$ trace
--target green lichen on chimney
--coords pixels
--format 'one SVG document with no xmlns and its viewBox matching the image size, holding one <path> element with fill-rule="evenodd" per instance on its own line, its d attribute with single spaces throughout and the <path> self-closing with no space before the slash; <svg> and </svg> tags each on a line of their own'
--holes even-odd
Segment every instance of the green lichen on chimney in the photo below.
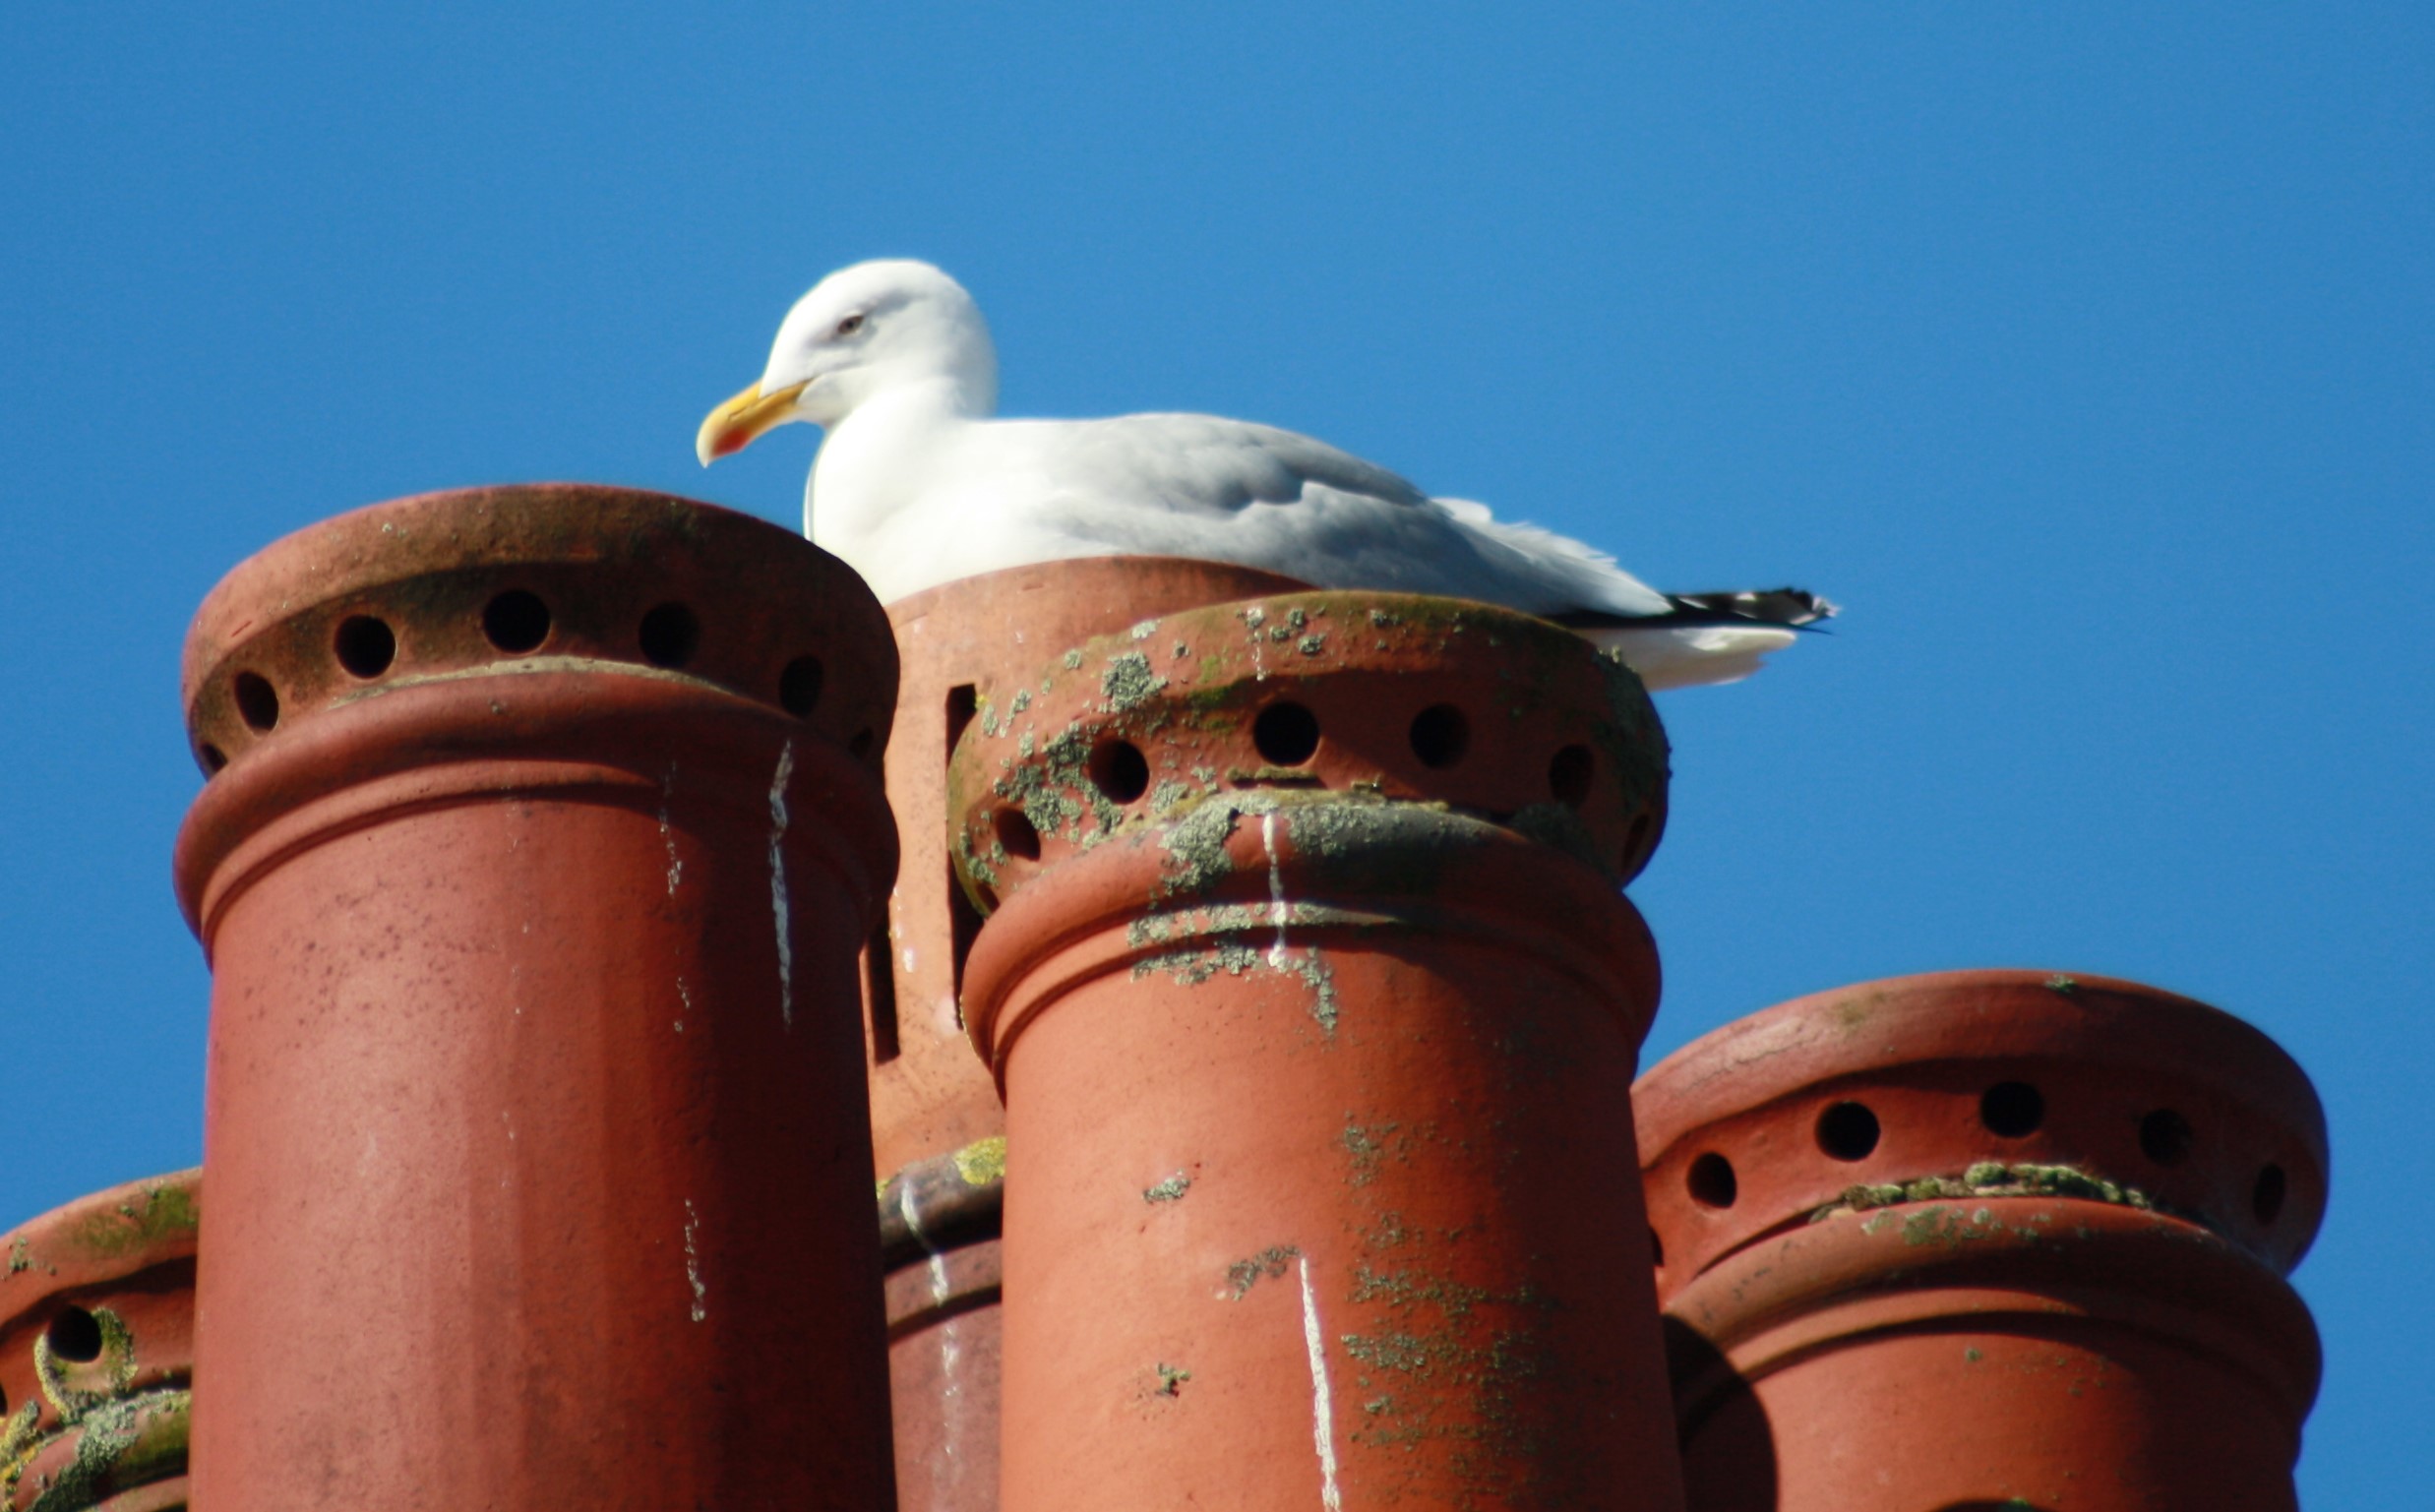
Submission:
<svg viewBox="0 0 2435 1512">
<path fill-rule="evenodd" d="M 1240 818 L 1252 808 L 1243 801 L 1205 801 L 1160 832 L 1159 843 L 1169 854 L 1158 888 L 1160 897 L 1190 896 L 1202 893 L 1235 871 L 1227 850 L 1227 842 Z"/>
<path fill-rule="evenodd" d="M 980 1186 L 1003 1181 L 1006 1172 L 1006 1139 L 1000 1134 L 975 1141 L 955 1151 L 952 1158 L 959 1177 L 967 1186 Z"/>
<path fill-rule="evenodd" d="M 1258 969 L 1263 964 L 1259 952 L 1237 940 L 1221 940 L 1208 946 L 1166 951 L 1137 960 L 1130 969 L 1131 979 L 1138 981 L 1153 975 L 1165 975 L 1182 987 L 1198 987 L 1222 972 L 1237 978 Z"/>
<path fill-rule="evenodd" d="M 1347 1184 L 1356 1187 L 1368 1185 L 1376 1179 L 1384 1160 L 1391 1154 L 1400 1162 L 1405 1158 L 1403 1148 L 1406 1141 L 1399 1136 L 1400 1124 L 1385 1122 L 1365 1126 L 1349 1112 L 1338 1143 L 1347 1153 L 1352 1167 Z"/>
<path fill-rule="evenodd" d="M 1191 1184 L 1190 1179 L 1183 1172 L 1178 1172 L 1153 1185 L 1143 1189 L 1142 1196 L 1145 1203 L 1156 1204 L 1172 1202 L 1182 1198 Z"/>
<path fill-rule="evenodd" d="M 1299 1247 L 1292 1245 L 1275 1245 L 1229 1265 L 1227 1270 L 1228 1300 L 1239 1300 L 1248 1296 L 1260 1279 L 1281 1279 L 1289 1263 L 1300 1256 Z"/>
<path fill-rule="evenodd" d="M 1113 714 L 1128 713 L 1149 701 L 1168 686 L 1167 680 L 1153 672 L 1148 656 L 1138 651 L 1128 651 L 1111 658 L 1101 678 L 1102 711 Z"/>
<path fill-rule="evenodd" d="M 1810 1222 L 1821 1222 L 1836 1215 L 1925 1201 L 1997 1197 L 2065 1197 L 2152 1211 L 2157 1205 L 2153 1197 L 2141 1189 L 2103 1179 L 2075 1166 L 2054 1164 L 1981 1162 L 1969 1167 L 1960 1177 L 1925 1177 L 1902 1182 L 1857 1184 L 1846 1189 L 1837 1200 L 1812 1212 Z"/>
</svg>

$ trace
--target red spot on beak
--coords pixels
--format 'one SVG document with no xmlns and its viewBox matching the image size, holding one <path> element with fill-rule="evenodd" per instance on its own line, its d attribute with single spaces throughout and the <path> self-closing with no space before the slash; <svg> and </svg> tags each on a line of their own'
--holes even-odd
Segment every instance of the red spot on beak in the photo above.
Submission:
<svg viewBox="0 0 2435 1512">
<path fill-rule="evenodd" d="M 724 457 L 742 450 L 747 443 L 747 439 L 741 431 L 731 430 L 722 434 L 714 443 L 712 449 L 712 457 Z"/>
</svg>

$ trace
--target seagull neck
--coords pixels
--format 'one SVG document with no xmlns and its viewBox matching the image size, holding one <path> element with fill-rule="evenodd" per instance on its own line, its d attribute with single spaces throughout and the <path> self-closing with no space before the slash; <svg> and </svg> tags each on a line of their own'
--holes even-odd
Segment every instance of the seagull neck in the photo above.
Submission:
<svg viewBox="0 0 2435 1512">
<path fill-rule="evenodd" d="M 843 423 L 883 430 L 912 427 L 943 419 L 974 419 L 987 417 L 994 407 L 994 393 L 952 376 L 945 375 L 893 385 L 857 405 Z"/>
</svg>

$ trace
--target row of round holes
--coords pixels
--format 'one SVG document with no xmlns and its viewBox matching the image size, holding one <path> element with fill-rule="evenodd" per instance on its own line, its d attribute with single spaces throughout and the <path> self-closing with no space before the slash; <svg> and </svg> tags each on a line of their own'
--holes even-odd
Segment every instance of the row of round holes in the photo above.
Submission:
<svg viewBox="0 0 2435 1512">
<path fill-rule="evenodd" d="M 1820 1114 L 1813 1132 L 1820 1151 L 1836 1161 L 1857 1162 L 1874 1152 L 1882 1131 L 1876 1114 L 1860 1102 L 1845 1101 L 1833 1104 Z M 1980 1097 L 1980 1121 L 1990 1132 L 2004 1138 L 2023 1138 L 2040 1126 L 2044 1114 L 2044 1097 L 2027 1082 L 2009 1081 L 1992 1086 Z M 2140 1123 L 2140 1148 L 2159 1167 L 2177 1167 L 2188 1158 L 2195 1134 L 2187 1119 L 2172 1109 L 2157 1109 L 2144 1116 Z M 1695 1203 L 1710 1209 L 1729 1209 L 1737 1198 L 1737 1179 L 1729 1159 L 1713 1151 L 1698 1155 L 1686 1173 L 1686 1186 Z M 2271 1225 L 2283 1207 L 2288 1179 L 2281 1165 L 2271 1163 L 2261 1168 L 2252 1189 L 2252 1212 L 2261 1226 Z"/>
<path fill-rule="evenodd" d="M 1321 738 L 1318 720 L 1305 705 L 1281 700 L 1264 708 L 1252 723 L 1253 744 L 1263 759 L 1276 766 L 1296 767 L 1314 757 Z M 1132 743 L 1113 737 L 1095 746 L 1085 766 L 1089 779 L 1112 802 L 1130 805 L 1149 790 L 1150 770 L 1144 754 Z M 1468 720 L 1453 704 L 1436 704 L 1416 714 L 1407 737 L 1415 756 L 1428 768 L 1443 770 L 1458 764 L 1468 750 Z M 1595 756 L 1588 747 L 1576 744 L 1560 748 L 1551 760 L 1548 777 L 1551 797 L 1576 810 L 1588 800 L 1595 771 Z M 996 815 L 992 822 L 999 842 L 1011 856 L 1027 860 L 1038 859 L 1040 842 L 1036 829 L 1020 811 L 1006 808 Z"/>
<path fill-rule="evenodd" d="M 481 614 L 484 635 L 499 651 L 520 655 L 539 648 L 549 635 L 553 621 L 546 603 L 528 590 L 511 589 L 494 596 Z M 342 620 L 334 635 L 334 653 L 343 669 L 356 679 L 368 681 L 384 675 L 395 662 L 398 642 L 390 624 L 373 616 L 355 615 Z M 646 662 L 675 670 L 690 662 L 699 645 L 701 625 L 686 605 L 666 602 L 646 612 L 638 626 L 637 640 Z M 808 718 L 819 702 L 825 672 L 820 658 L 806 655 L 790 661 L 779 676 L 779 704 L 798 718 Z M 240 718 L 249 728 L 265 734 L 275 728 L 281 713 L 274 687 L 258 673 L 237 672 L 231 690 Z M 202 752 L 211 770 L 216 771 L 226 763 L 225 754 L 207 743 Z M 868 747 L 869 733 L 856 736 L 857 756 Z"/>
</svg>

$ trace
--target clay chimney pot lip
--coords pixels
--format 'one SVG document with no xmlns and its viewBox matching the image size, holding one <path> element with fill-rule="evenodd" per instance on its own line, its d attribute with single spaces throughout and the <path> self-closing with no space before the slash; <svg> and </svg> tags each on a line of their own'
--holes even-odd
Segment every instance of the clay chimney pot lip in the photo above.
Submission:
<svg viewBox="0 0 2435 1512">
<path fill-rule="evenodd" d="M 1740 1019 L 1679 1049 L 1643 1074 L 1635 1084 L 1635 1108 L 1644 1167 L 1706 1124 L 1827 1081 L 1929 1061 L 2051 1058 L 2198 1078 L 2281 1120 L 2323 1163 L 2328 1142 L 2323 1108 L 2305 1072 L 2280 1046 L 2245 1020 L 2202 1002 L 2136 982 L 2087 974 L 2026 969 L 1980 969 L 1882 979 L 1796 998 Z"/>
</svg>

